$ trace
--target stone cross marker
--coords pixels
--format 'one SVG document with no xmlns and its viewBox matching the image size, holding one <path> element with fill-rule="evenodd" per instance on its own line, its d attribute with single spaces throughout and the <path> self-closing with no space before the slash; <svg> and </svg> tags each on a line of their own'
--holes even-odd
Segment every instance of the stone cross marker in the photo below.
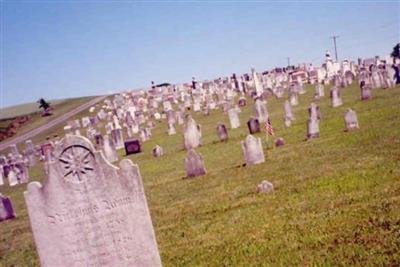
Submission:
<svg viewBox="0 0 400 267">
<path fill-rule="evenodd" d="M 132 266 L 161 266 L 161 262 L 138 166 L 125 159 L 121 161 L 119 169 L 108 162 L 100 151 L 95 151 L 93 146 L 87 138 L 76 136 L 66 136 L 56 149 L 54 158 L 49 164 L 49 178 L 44 185 L 38 182 L 29 183 L 27 190 L 24 194 L 34 238 L 42 267 L 66 266 L 70 267 L 95 266 L 101 267 Z"/>
</svg>

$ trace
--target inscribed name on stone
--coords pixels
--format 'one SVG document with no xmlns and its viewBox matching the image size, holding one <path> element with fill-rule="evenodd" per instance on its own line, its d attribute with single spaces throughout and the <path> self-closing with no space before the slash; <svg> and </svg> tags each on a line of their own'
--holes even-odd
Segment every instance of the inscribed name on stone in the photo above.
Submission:
<svg viewBox="0 0 400 267">
<path fill-rule="evenodd" d="M 55 152 L 55 156 L 49 163 L 49 178 L 44 185 L 38 182 L 29 183 L 27 190 L 24 194 L 34 238 L 42 267 L 66 266 L 71 267 L 104 267 L 161 266 L 161 262 L 138 166 L 127 160 L 121 160 L 120 169 L 108 163 L 100 151 L 95 151 L 93 146 L 87 138 L 76 136 L 66 136 Z"/>
</svg>

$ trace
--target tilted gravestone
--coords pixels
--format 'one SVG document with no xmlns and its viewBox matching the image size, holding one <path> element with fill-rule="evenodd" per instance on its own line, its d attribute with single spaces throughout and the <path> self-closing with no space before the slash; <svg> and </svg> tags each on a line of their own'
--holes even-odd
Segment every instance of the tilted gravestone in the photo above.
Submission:
<svg viewBox="0 0 400 267">
<path fill-rule="evenodd" d="M 14 219 L 16 216 L 16 215 L 13 208 L 11 200 L 7 197 L 3 196 L 0 192 L 0 222 L 6 220 Z"/>
<path fill-rule="evenodd" d="M 204 175 L 206 174 L 206 170 L 204 165 L 204 161 L 201 155 L 197 153 L 192 149 L 189 149 L 189 150 L 185 159 L 185 165 L 187 177 L 194 177 Z"/>
<path fill-rule="evenodd" d="M 49 164 L 49 178 L 44 185 L 38 182 L 33 182 L 28 185 L 27 190 L 24 194 L 34 238 L 42 267 L 66 266 L 70 267 L 93 266 L 111 267 L 122 266 L 161 266 L 157 245 L 138 166 L 126 159 L 121 161 L 118 168 L 108 163 L 100 151 L 95 151 L 93 146 L 87 138 L 76 136 L 66 136 L 58 147 L 54 158 Z"/>
<path fill-rule="evenodd" d="M 259 119 L 253 118 L 251 118 L 247 123 L 250 134 L 252 134 L 260 132 L 260 124 L 258 120 Z"/>
</svg>

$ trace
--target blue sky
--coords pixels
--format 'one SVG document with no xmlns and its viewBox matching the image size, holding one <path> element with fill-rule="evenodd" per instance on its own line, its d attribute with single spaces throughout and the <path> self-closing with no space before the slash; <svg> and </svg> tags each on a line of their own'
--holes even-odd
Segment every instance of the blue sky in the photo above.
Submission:
<svg viewBox="0 0 400 267">
<path fill-rule="evenodd" d="M 198 80 L 248 72 L 251 66 L 260 71 L 285 65 L 289 56 L 292 63 L 310 62 L 321 64 L 326 48 L 333 52 L 333 45 L 330 36 L 334 34 L 340 35 L 338 42 L 339 59 L 389 54 L 395 43 L 399 42 L 399 16 L 400 12 L 399 1 L 385 2 L 292 2 L 232 1 L 207 2 L 191 1 L 186 3 L 175 1 L 163 2 L 101 1 L 2 1 L 1 2 L 1 78 L 0 107 L 35 101 L 41 97 L 50 99 L 102 94 L 150 86 L 150 82 L 186 82 L 194 75 Z"/>
</svg>

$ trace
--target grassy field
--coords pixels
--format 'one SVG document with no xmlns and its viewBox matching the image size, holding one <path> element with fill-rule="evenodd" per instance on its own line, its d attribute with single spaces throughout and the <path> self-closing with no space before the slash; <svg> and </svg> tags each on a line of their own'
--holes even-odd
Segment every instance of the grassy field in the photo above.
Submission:
<svg viewBox="0 0 400 267">
<path fill-rule="evenodd" d="M 39 110 L 38 107 L 39 104 L 35 102 L 31 102 L 33 103 L 26 103 L 8 107 L 2 108 L 0 110 L 0 120 L 11 118 L 13 118 L 17 116 L 20 116 L 37 112 Z M 66 101 L 66 99 L 62 99 L 60 100 L 51 100 L 49 101 L 51 105 L 58 105 Z"/>
<path fill-rule="evenodd" d="M 268 107 L 276 135 L 284 138 L 286 145 L 280 148 L 266 150 L 266 163 L 245 168 L 240 143 L 248 133 L 245 123 L 252 113 L 252 106 L 245 107 L 240 115 L 242 127 L 229 131 L 229 141 L 224 143 L 218 142 L 215 127 L 219 121 L 229 125 L 227 117 L 217 110 L 206 117 L 196 113 L 195 118 L 203 127 L 203 146 L 196 150 L 203 155 L 208 173 L 204 176 L 185 180 L 183 141 L 182 132 L 179 126 L 177 135 L 166 136 L 166 123 L 159 123 L 153 131 L 153 139 L 144 143 L 144 153 L 128 157 L 140 167 L 158 244 L 164 266 L 399 266 L 400 256 L 400 88 L 373 91 L 374 99 L 367 101 L 359 101 L 359 87 L 355 84 L 343 90 L 343 106 L 336 108 L 330 107 L 328 96 L 319 100 L 322 118 L 320 127 L 321 138 L 305 142 L 307 109 L 313 98 L 314 88 L 308 87 L 308 93 L 299 97 L 300 105 L 293 108 L 296 120 L 291 128 L 283 128 L 283 99 L 269 99 Z M 21 185 L 14 188 L 2 187 L 1 192 L 11 197 L 18 216 L 16 220 L 0 223 L 0 266 L 39 266 L 23 196 L 26 185 Z M 349 106 L 357 112 L 361 129 L 350 133 L 344 132 L 343 113 Z M 257 194 L 255 190 L 257 184 L 265 179 L 271 181 L 276 188 L 273 194 Z M 30 171 L 31 179 L 44 181 L 44 175 L 40 165 Z M 164 148 L 165 155 L 159 158 L 151 157 L 151 149 L 157 143 Z M 62 132 L 59 126 L 54 132 Z M 264 133 L 256 135 L 264 139 Z M 36 138 L 46 138 L 44 134 Z"/>
<path fill-rule="evenodd" d="M 8 139 L 6 140 L 10 140 L 13 138 L 17 137 L 26 133 L 41 126 L 46 124 L 51 121 L 67 112 L 68 112 L 84 104 L 95 97 L 79 97 L 81 98 L 76 98 L 61 100 L 54 103 L 54 108 L 53 115 L 51 116 L 42 117 L 40 112 L 36 105 L 36 111 L 31 110 L 22 105 L 21 107 L 17 106 L 13 109 L 15 113 L 14 114 L 13 116 L 17 116 L 15 114 L 24 115 L 30 115 L 31 118 L 30 121 L 19 128 L 16 134 Z M 5 126 L 9 124 L 10 120 L 4 120 L 0 121 L 0 125 Z M 45 138 L 41 138 L 41 136 L 35 140 L 45 140 Z M 19 145 L 20 149 L 24 146 Z M 54 129 L 51 130 L 54 131 Z"/>
</svg>

